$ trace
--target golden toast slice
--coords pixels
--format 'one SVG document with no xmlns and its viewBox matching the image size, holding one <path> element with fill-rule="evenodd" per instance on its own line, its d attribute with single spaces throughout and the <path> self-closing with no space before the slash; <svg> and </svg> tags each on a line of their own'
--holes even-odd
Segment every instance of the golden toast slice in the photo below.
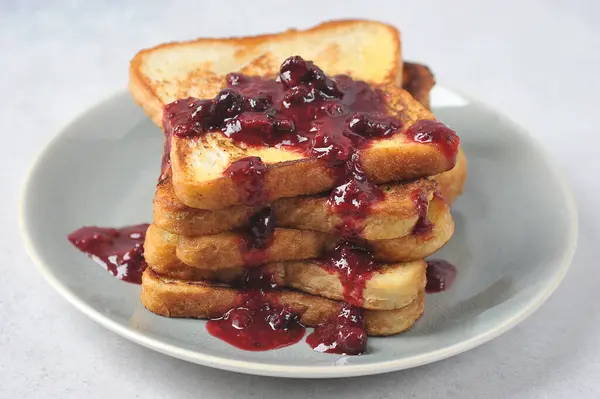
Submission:
<svg viewBox="0 0 600 399">
<path fill-rule="evenodd" d="M 375 140 L 359 152 L 361 163 L 367 177 L 376 184 L 431 175 L 451 169 L 455 161 L 456 152 L 443 150 L 429 142 L 417 142 L 405 132 L 418 121 L 436 119 L 406 92 L 397 86 L 402 75 L 399 34 L 396 29 L 378 23 L 359 21 L 348 21 L 340 23 L 327 24 L 305 32 L 296 32 L 257 38 L 198 40 L 193 42 L 169 44 L 140 52 L 131 63 L 130 74 L 131 78 L 130 87 L 133 96 L 157 123 L 163 106 L 176 100 L 190 97 L 211 98 L 226 84 L 223 75 L 227 72 L 241 71 L 254 76 L 275 77 L 274 72 L 283 59 L 295 53 L 312 60 L 330 75 L 348 74 L 358 80 L 364 80 L 372 85 L 373 92 L 382 97 L 385 111 L 404 124 L 396 133 L 380 140 Z M 171 160 L 173 185 L 177 196 L 184 204 L 196 208 L 216 210 L 246 202 L 231 176 L 226 173 L 228 167 L 242 158 L 259 157 L 266 166 L 263 187 L 265 203 L 283 197 L 320 193 L 335 187 L 334 171 L 312 153 L 284 149 L 279 146 L 252 146 L 234 140 L 222 132 L 208 131 L 199 136 L 182 137 L 178 135 L 168 138 L 166 148 Z M 223 47 L 229 48 L 222 57 L 217 55 Z M 177 123 L 167 130 L 177 130 Z"/>
<path fill-rule="evenodd" d="M 209 132 L 198 136 L 185 137 L 171 136 L 170 141 L 170 155 L 173 186 L 177 197 L 185 204 L 194 208 L 215 210 L 244 203 L 244 198 L 240 193 L 239 186 L 226 171 L 235 162 L 252 157 L 259 157 L 266 168 L 261 184 L 265 203 L 281 198 L 315 194 L 333 189 L 336 185 L 336 171 L 319 159 L 304 152 L 264 146 L 249 146 L 239 143 L 219 132 Z M 424 120 L 435 120 L 434 116 L 417 102 L 409 93 L 394 85 L 381 85 L 380 89 L 389 115 L 400 121 L 401 127 L 389 137 L 374 140 L 366 147 L 358 151 L 362 168 L 367 178 L 377 184 L 429 176 L 452 169 L 456 161 L 456 153 L 454 149 L 446 151 L 434 143 L 416 141 L 412 138 L 411 127 Z"/>
<path fill-rule="evenodd" d="M 455 167 L 448 171 L 434 176 L 434 178 L 438 185 L 438 190 L 449 205 L 453 204 L 459 196 L 463 193 L 468 174 L 468 163 L 467 158 L 462 148 L 459 148 Z"/>
<path fill-rule="evenodd" d="M 220 317 L 228 310 L 237 305 L 240 291 L 224 284 L 173 279 L 162 277 L 148 267 L 142 277 L 141 301 L 146 308 L 155 313 L 166 317 L 211 319 Z M 340 307 L 340 302 L 296 291 L 284 289 L 279 291 L 270 292 L 266 294 L 298 316 L 301 323 L 306 326 L 314 327 L 329 320 L 338 314 Z M 365 331 L 369 336 L 383 336 L 397 334 L 410 328 L 422 315 L 424 307 L 424 294 L 422 290 L 413 302 L 402 308 L 391 310 L 372 310 L 368 309 L 364 311 Z"/>
<path fill-rule="evenodd" d="M 201 236 L 180 236 L 151 225 L 148 229 L 144 246 L 145 250 L 144 255 L 148 263 L 162 274 L 180 266 L 180 261 L 187 265 L 202 269 L 225 269 L 283 261 L 317 258 L 334 247 L 337 242 L 335 236 L 315 231 L 279 228 L 275 229 L 270 245 L 263 249 L 253 248 L 249 250 L 242 234 L 231 232 Z M 449 241 L 454 231 L 454 223 L 447 204 L 437 195 L 430 203 L 427 212 L 427 218 L 433 225 L 432 230 L 426 234 L 411 234 L 395 239 L 367 241 L 366 244 L 378 262 L 401 262 L 422 259 L 437 251 Z"/>
<path fill-rule="evenodd" d="M 240 205 L 213 211 L 191 208 L 182 203 L 175 194 L 170 177 L 158 183 L 154 199 L 154 224 L 161 229 L 180 235 L 193 236 L 215 234 L 228 231 L 246 226 L 250 216 L 257 212 L 260 208 Z M 423 192 L 429 201 L 433 196 L 436 186 L 435 181 L 428 179 L 419 179 L 408 183 L 384 185 L 380 187 L 385 194 L 384 199 L 374 204 L 366 218 L 362 222 L 363 226 L 362 237 L 368 240 L 389 239 L 406 236 L 416 223 L 419 215 L 412 196 L 415 191 Z M 297 229 L 318 231 L 333 234 L 337 232 L 341 219 L 328 203 L 328 196 L 301 196 L 275 200 L 271 205 L 275 215 L 276 226 Z M 452 176 L 447 177 L 448 185 L 452 185 Z"/>
<path fill-rule="evenodd" d="M 380 265 L 371 273 L 363 287 L 351 287 L 341 280 L 338 272 L 329 271 L 316 261 L 306 260 L 304 261 L 274 262 L 260 266 L 259 272 L 270 276 L 272 283 L 280 287 L 292 288 L 302 292 L 339 301 L 343 300 L 366 309 L 388 310 L 401 308 L 412 302 L 424 288 L 426 283 L 426 262 L 422 260 L 401 263 Z M 199 269 L 184 265 L 175 258 L 171 264 L 176 265 L 178 261 L 180 266 L 173 266 L 166 273 L 158 273 L 153 264 L 149 265 L 157 275 L 164 278 L 194 281 L 208 281 L 229 284 L 237 287 L 244 282 L 248 270 L 241 268 L 219 269 Z"/>
<path fill-rule="evenodd" d="M 281 33 L 250 37 L 226 38 L 202 38 L 185 42 L 167 43 L 141 51 L 131 60 L 129 88 L 134 99 L 157 125 L 162 127 L 163 106 L 171 102 L 185 97 L 210 98 L 216 94 L 224 76 L 231 72 L 242 71 L 247 74 L 256 74 L 257 70 L 274 71 L 272 62 L 264 63 L 266 55 L 280 63 L 290 55 L 299 54 L 314 61 L 331 74 L 348 74 L 358 79 L 376 82 L 395 81 L 402 77 L 400 34 L 396 28 L 379 22 L 355 20 L 326 22 L 305 31 L 291 30 Z"/>
<path fill-rule="evenodd" d="M 430 92 L 435 84 L 435 78 L 431 71 L 426 65 L 410 62 L 404 62 L 402 72 L 402 88 L 412 95 L 413 97 L 427 109 L 430 110 Z"/>
</svg>

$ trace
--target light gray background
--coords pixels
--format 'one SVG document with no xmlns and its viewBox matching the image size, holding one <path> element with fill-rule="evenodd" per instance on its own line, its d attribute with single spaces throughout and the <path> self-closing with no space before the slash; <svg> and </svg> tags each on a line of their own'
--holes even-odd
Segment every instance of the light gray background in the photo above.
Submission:
<svg viewBox="0 0 600 399">
<path fill-rule="evenodd" d="M 243 1 L 183 2 L 167 5 L 164 1 L 36 2 L 0 1 L 0 131 L 2 135 L 0 197 L 5 203 L 0 206 L 0 252 L 4 270 L 0 275 L 0 398 L 161 398 L 196 397 L 205 398 L 274 397 L 295 398 L 318 397 L 370 398 L 414 397 L 499 398 L 600 398 L 600 268 L 597 255 L 600 193 L 597 182 L 600 163 L 599 140 L 600 3 L 593 1 L 415 1 L 275 2 Z M 529 129 L 563 166 L 575 192 L 580 212 L 580 241 L 573 267 L 556 293 L 532 318 L 491 343 L 450 359 L 416 369 L 379 376 L 339 380 L 297 381 L 239 375 L 185 363 L 137 346 L 95 324 L 56 294 L 37 272 L 25 252 L 17 230 L 16 210 L 21 182 L 31 161 L 58 129 L 88 107 L 127 84 L 127 63 L 137 50 L 165 41 L 200 36 L 238 35 L 277 31 L 293 26 L 303 28 L 330 18 L 361 17 L 390 21 L 402 30 L 404 58 L 423 61 L 431 65 L 440 83 L 455 87 L 488 103 Z"/>
</svg>

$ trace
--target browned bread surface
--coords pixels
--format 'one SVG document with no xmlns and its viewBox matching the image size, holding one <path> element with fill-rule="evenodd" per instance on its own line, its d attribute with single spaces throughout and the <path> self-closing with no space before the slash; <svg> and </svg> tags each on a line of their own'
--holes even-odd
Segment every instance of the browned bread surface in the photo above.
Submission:
<svg viewBox="0 0 600 399">
<path fill-rule="evenodd" d="M 171 154 L 172 183 L 177 197 L 186 205 L 195 208 L 216 210 L 243 203 L 232 177 L 223 174 L 227 167 L 237 160 L 252 156 L 261 158 L 267 169 L 263 181 L 263 191 L 268 202 L 281 198 L 320 193 L 333 189 L 336 180 L 334 171 L 323 162 L 300 151 L 279 149 L 274 147 L 256 147 L 234 142 L 220 132 L 210 132 L 200 136 L 186 137 L 171 136 Z M 455 155 L 447 156 L 442 148 L 435 144 L 415 142 L 405 135 L 406 131 L 419 120 L 435 120 L 434 116 L 424 108 L 405 91 L 393 85 L 382 87 L 389 114 L 400 120 L 403 126 L 388 138 L 374 140 L 366 148 L 359 150 L 361 163 L 367 177 L 376 184 L 429 176 L 446 171 L 455 166 Z"/>
<path fill-rule="evenodd" d="M 408 92 L 427 109 L 430 110 L 430 92 L 435 84 L 435 79 L 430 69 L 426 66 L 421 64 L 409 62 L 404 62 L 403 67 L 402 88 Z"/>
<path fill-rule="evenodd" d="M 179 260 L 187 265 L 203 269 L 225 269 L 245 266 L 245 261 L 241 245 L 242 238 L 239 234 L 231 232 L 202 236 L 179 236 L 151 225 L 147 232 L 144 247 L 146 260 L 157 272 L 166 273 L 174 267 L 179 267 Z M 428 219 L 433 223 L 433 230 L 429 233 L 421 235 L 410 234 L 404 237 L 393 239 L 367 241 L 367 245 L 379 262 L 401 262 L 421 259 L 435 252 L 448 242 L 454 231 L 454 223 L 447 204 L 437 195 L 430 203 L 427 214 Z M 334 236 L 314 231 L 276 228 L 271 245 L 260 251 L 260 264 L 284 261 L 317 258 L 333 247 L 337 241 Z"/>
<path fill-rule="evenodd" d="M 191 208 L 183 204 L 174 193 L 170 177 L 158 183 L 154 200 L 154 224 L 164 230 L 181 235 L 191 236 L 213 234 L 232 230 L 246 225 L 249 217 L 257 211 L 260 207 L 249 207 L 241 205 L 214 211 Z M 413 191 L 423 191 L 430 201 L 437 186 L 434 180 L 420 179 L 408 183 L 383 185 L 380 187 L 385 194 L 385 198 L 373 206 L 364 222 L 362 237 L 369 240 L 388 239 L 406 236 L 417 222 L 418 212 L 412 198 Z M 304 196 L 278 199 L 271 204 L 274 212 L 277 226 L 305 230 L 312 230 L 335 234 L 341 219 L 328 204 L 328 196 Z M 451 175 L 447 180 L 451 184 Z"/>
<path fill-rule="evenodd" d="M 363 21 L 339 21 L 324 24 L 311 30 L 250 38 L 224 39 L 199 39 L 191 42 L 167 44 L 140 52 L 132 61 L 130 69 L 130 89 L 135 99 L 156 122 L 160 123 L 163 106 L 177 99 L 189 97 L 212 98 L 222 86 L 225 73 L 242 70 L 252 74 L 271 76 L 277 65 L 290 55 L 299 54 L 321 66 L 325 72 L 332 75 L 346 73 L 357 79 L 369 82 L 383 91 L 389 113 L 401 120 L 404 125 L 403 129 L 392 137 L 377 141 L 361 152 L 361 161 L 368 177 L 377 183 L 428 176 L 451 169 L 455 161 L 454 157 L 446 157 L 437 146 L 412 142 L 402 133 L 419 119 L 436 119 L 405 91 L 396 86 L 402 74 L 399 32 L 390 26 L 375 22 Z M 300 152 L 274 148 L 250 147 L 237 143 L 217 132 L 210 132 L 199 137 L 189 138 L 172 137 L 170 154 L 173 172 L 173 185 L 178 198 L 188 206 L 205 209 L 222 209 L 242 202 L 235 185 L 229 176 L 224 176 L 223 171 L 233 162 L 246 156 L 259 156 L 267 166 L 264 188 L 269 201 L 279 198 L 323 192 L 334 187 L 333 172 L 321 162 Z"/>
<path fill-rule="evenodd" d="M 301 55 L 314 61 L 329 73 L 351 75 L 358 79 L 377 82 L 396 81 L 402 74 L 400 34 L 396 28 L 379 22 L 360 20 L 343 20 L 323 23 L 307 30 L 290 30 L 280 33 L 246 37 L 224 38 L 201 38 L 189 41 L 168 43 L 140 51 L 131 61 L 129 72 L 129 89 L 134 99 L 158 126 L 162 126 L 162 113 L 164 105 L 178 99 L 187 97 L 210 98 L 216 94 L 215 87 L 221 85 L 223 77 L 228 73 L 239 71 L 248 74 L 273 71 L 273 62 L 281 63 L 288 56 Z"/>
<path fill-rule="evenodd" d="M 459 148 L 456 164 L 454 168 L 446 172 L 439 174 L 434 177 L 438 184 L 438 189 L 448 204 L 452 204 L 463 192 L 468 174 L 468 163 L 467 158 L 462 148 Z"/>
<path fill-rule="evenodd" d="M 142 280 L 141 301 L 146 308 L 155 313 L 166 317 L 187 318 L 217 318 L 233 307 L 237 306 L 239 291 L 223 284 L 211 283 L 200 281 L 190 281 L 164 278 L 155 273 L 152 269 L 148 268 L 144 273 Z M 267 294 L 299 316 L 301 322 L 307 326 L 314 327 L 337 315 L 340 306 L 340 302 L 296 291 L 284 289 L 279 292 L 274 292 Z M 411 327 L 423 313 L 424 303 L 424 295 L 422 291 L 412 302 L 403 308 L 391 310 L 364 310 L 365 330 L 368 335 L 375 336 L 393 335 L 404 331 Z"/>
<path fill-rule="evenodd" d="M 404 307 L 414 300 L 424 288 L 426 283 L 426 266 L 423 260 L 408 262 L 382 265 L 372 273 L 362 292 L 363 302 L 360 306 L 366 309 L 390 310 Z M 261 266 L 261 273 L 272 276 L 272 281 L 279 286 L 295 289 L 299 291 L 339 301 L 344 300 L 344 288 L 337 272 L 329 272 L 317 261 L 305 260 L 303 261 L 277 262 Z M 237 286 L 242 283 L 245 276 L 245 269 L 241 268 L 220 269 L 214 270 L 193 268 L 180 263 L 179 266 L 170 268 L 168 272 L 162 273 L 155 272 L 162 277 L 169 279 L 180 279 L 192 281 L 209 281 L 230 284 Z M 173 265 L 177 262 L 175 258 Z"/>
</svg>

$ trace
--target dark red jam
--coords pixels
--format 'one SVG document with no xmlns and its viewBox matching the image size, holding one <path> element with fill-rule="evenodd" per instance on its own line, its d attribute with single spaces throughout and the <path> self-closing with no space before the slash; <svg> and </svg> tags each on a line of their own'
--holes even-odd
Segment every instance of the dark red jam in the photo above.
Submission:
<svg viewBox="0 0 600 399">
<path fill-rule="evenodd" d="M 140 284 L 142 274 L 147 266 L 143 256 L 143 245 L 148 224 L 129 226 L 118 229 L 97 227 L 90 226 L 81 228 L 68 235 L 68 239 L 73 245 L 99 263 L 110 273 L 119 279 L 132 283 Z"/>
<path fill-rule="evenodd" d="M 341 220 L 337 227 L 338 231 L 342 237 L 351 240 L 356 240 L 360 238 L 364 225 L 364 220 L 367 217 L 372 206 L 383 199 L 384 195 L 383 191 L 367 179 L 360 163 L 358 153 L 354 153 L 345 164 L 343 169 L 338 172 L 337 180 L 338 186 L 332 190 L 328 203 Z"/>
<path fill-rule="evenodd" d="M 444 291 L 450 288 L 456 279 L 457 271 L 456 267 L 449 262 L 442 260 L 429 260 L 427 263 L 427 270 L 426 274 L 427 278 L 426 291 L 428 293 L 436 293 Z"/>
<path fill-rule="evenodd" d="M 276 223 L 275 214 L 271 207 L 265 207 L 249 217 L 246 228 L 241 233 L 240 244 L 240 250 L 244 259 L 245 266 L 255 266 L 266 262 L 266 249 L 272 242 Z"/>
<path fill-rule="evenodd" d="M 330 320 L 316 327 L 312 333 L 306 338 L 306 342 L 315 350 L 322 353 L 330 353 L 350 355 L 360 355 L 366 351 L 367 337 L 364 327 L 363 311 L 359 308 L 343 302 L 340 306 L 339 314 Z"/>
<path fill-rule="evenodd" d="M 364 301 L 363 292 L 367 282 L 369 281 L 377 267 L 372 254 L 362 247 L 346 242 L 341 242 L 329 253 L 322 258 L 323 266 L 327 271 L 338 275 L 343 288 L 344 301 L 356 306 L 361 306 Z"/>
<path fill-rule="evenodd" d="M 220 318 L 208 321 L 207 329 L 210 334 L 240 349 L 251 351 L 263 351 L 285 347 L 298 342 L 304 335 L 305 329 L 300 323 L 296 315 L 278 303 L 277 296 L 278 292 L 272 290 L 276 285 L 272 274 L 263 272 L 262 268 L 247 269 L 243 287 L 238 296 L 238 305 L 229 310 Z"/>
<path fill-rule="evenodd" d="M 427 196 L 425 192 L 421 190 L 416 190 L 410 195 L 416 207 L 418 213 L 418 217 L 417 221 L 412 230 L 413 235 L 424 235 L 432 231 L 433 227 L 433 223 L 427 218 L 427 214 L 429 202 Z"/>
<path fill-rule="evenodd" d="M 406 130 L 406 136 L 413 141 L 421 143 L 430 143 L 438 146 L 448 159 L 452 159 L 455 163 L 459 144 L 459 138 L 456 134 L 456 132 L 441 122 L 436 120 L 420 120 Z"/>
<path fill-rule="evenodd" d="M 243 204 L 249 206 L 257 206 L 265 203 L 267 198 L 263 189 L 264 183 L 264 179 L 267 169 L 260 157 L 247 157 L 235 161 L 226 169 L 224 173 L 232 178 Z"/>
</svg>

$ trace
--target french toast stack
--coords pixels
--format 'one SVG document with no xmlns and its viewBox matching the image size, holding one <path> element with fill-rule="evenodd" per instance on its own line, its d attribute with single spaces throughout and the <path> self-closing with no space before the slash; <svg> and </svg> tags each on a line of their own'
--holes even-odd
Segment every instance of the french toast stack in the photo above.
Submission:
<svg viewBox="0 0 600 399">
<path fill-rule="evenodd" d="M 306 341 L 319 351 L 353 354 L 363 353 L 367 335 L 379 336 L 399 333 L 411 327 L 423 312 L 427 257 L 438 250 L 450 239 L 455 228 L 448 205 L 462 190 L 466 169 L 456 133 L 438 121 L 427 109 L 433 77 L 425 66 L 401 63 L 399 31 L 378 22 L 344 21 L 324 24 L 310 30 L 249 38 L 209 40 L 169 44 L 140 52 L 132 61 L 130 89 L 134 98 L 166 134 L 161 174 L 154 198 L 154 219 L 146 234 L 144 257 L 149 266 L 143 274 L 141 300 L 150 311 L 169 317 L 209 318 L 208 329 L 214 335 L 244 349 L 259 350 L 287 345 L 302 338 L 304 326 L 317 327 Z"/>
</svg>

